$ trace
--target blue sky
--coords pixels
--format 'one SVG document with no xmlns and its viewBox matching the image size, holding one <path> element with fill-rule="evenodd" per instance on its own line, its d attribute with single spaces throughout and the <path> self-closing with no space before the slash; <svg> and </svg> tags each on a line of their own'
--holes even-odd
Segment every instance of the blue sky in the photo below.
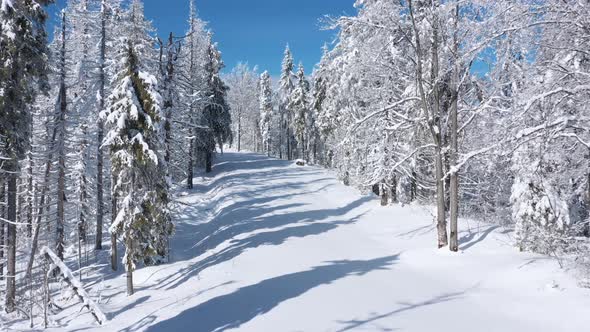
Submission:
<svg viewBox="0 0 590 332">
<path fill-rule="evenodd" d="M 324 43 L 334 41 L 335 31 L 321 31 L 319 19 L 326 15 L 337 16 L 343 14 L 353 15 L 356 11 L 353 7 L 354 0 L 197 0 L 196 4 L 201 18 L 208 22 L 215 35 L 215 39 L 219 44 L 228 71 L 239 62 L 247 62 L 250 66 L 259 65 L 260 71 L 267 70 L 274 76 L 278 76 L 285 45 L 289 43 L 297 63 L 302 60 L 308 74 L 321 57 L 321 47 Z M 179 35 L 186 31 L 189 4 L 187 0 L 144 0 L 146 16 L 152 20 L 160 35 L 167 36 L 170 30 Z M 58 6 L 50 11 L 55 14 L 55 9 L 62 7 L 65 0 L 58 0 Z M 56 19 L 52 17 L 52 23 Z"/>
</svg>

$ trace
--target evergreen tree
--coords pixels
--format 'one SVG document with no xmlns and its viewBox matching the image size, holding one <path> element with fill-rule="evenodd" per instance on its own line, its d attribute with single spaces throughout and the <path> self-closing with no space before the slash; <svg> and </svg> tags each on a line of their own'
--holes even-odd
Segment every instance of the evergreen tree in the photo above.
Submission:
<svg viewBox="0 0 590 332">
<path fill-rule="evenodd" d="M 201 125 L 207 127 L 208 131 L 201 135 L 201 148 L 205 156 L 205 166 L 206 172 L 211 172 L 212 168 L 212 160 L 216 145 L 217 143 L 223 153 L 223 144 L 231 142 L 232 138 L 231 125 L 231 112 L 230 107 L 227 101 L 227 94 L 228 88 L 221 78 L 220 73 L 224 66 L 221 55 L 216 46 L 211 40 L 211 36 L 209 36 L 209 44 L 206 64 L 205 69 L 207 75 L 206 86 L 208 98 L 201 121 Z"/>
<path fill-rule="evenodd" d="M 296 75 L 297 79 L 297 84 L 290 97 L 290 101 L 288 105 L 288 108 L 293 115 L 293 128 L 296 140 L 297 148 L 297 156 L 300 158 L 307 159 L 306 148 L 306 143 L 307 141 L 306 136 L 309 132 L 308 124 L 309 118 L 309 83 L 306 78 L 304 68 L 302 64 L 300 64 Z"/>
<path fill-rule="evenodd" d="M 109 97 L 107 110 L 101 115 L 110 128 L 102 147 L 110 148 L 112 169 L 112 173 L 117 175 L 113 194 L 121 198 L 118 213 L 110 228 L 110 233 L 121 234 L 126 251 L 123 260 L 127 273 L 127 292 L 130 296 L 134 292 L 132 274 L 138 262 L 151 264 L 167 254 L 166 240 L 173 230 L 167 206 L 168 193 L 158 150 L 158 126 L 161 116 L 161 97 L 157 90 L 156 78 L 140 70 L 139 61 L 132 42 L 128 42 L 124 50 L 125 66 L 118 79 L 118 83 Z"/>
<path fill-rule="evenodd" d="M 292 157 L 292 114 L 289 108 L 290 100 L 292 92 L 295 87 L 293 70 L 294 66 L 292 54 L 288 45 L 287 46 L 284 53 L 281 74 L 279 85 L 279 109 L 280 127 L 281 129 L 279 139 L 280 148 L 279 155 L 281 159 L 284 157 L 291 161 Z"/>
<path fill-rule="evenodd" d="M 260 130 L 262 138 L 263 150 L 269 157 L 271 153 L 271 134 L 272 112 L 273 111 L 272 100 L 271 79 L 269 74 L 266 70 L 261 76 L 259 85 L 260 87 L 260 91 L 259 95 L 260 101 Z"/>
</svg>

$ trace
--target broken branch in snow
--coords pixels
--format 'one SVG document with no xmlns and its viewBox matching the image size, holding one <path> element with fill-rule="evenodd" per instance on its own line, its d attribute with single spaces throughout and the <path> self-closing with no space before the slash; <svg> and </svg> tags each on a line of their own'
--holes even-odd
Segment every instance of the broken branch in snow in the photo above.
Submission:
<svg viewBox="0 0 590 332">
<path fill-rule="evenodd" d="M 45 246 L 40 252 L 40 255 L 55 266 L 57 270 L 59 270 L 64 281 L 69 284 L 82 303 L 84 307 L 87 307 L 97 322 L 101 325 L 107 321 L 106 316 L 85 290 L 82 285 L 74 276 L 72 272 L 58 257 L 52 250 Z"/>
</svg>

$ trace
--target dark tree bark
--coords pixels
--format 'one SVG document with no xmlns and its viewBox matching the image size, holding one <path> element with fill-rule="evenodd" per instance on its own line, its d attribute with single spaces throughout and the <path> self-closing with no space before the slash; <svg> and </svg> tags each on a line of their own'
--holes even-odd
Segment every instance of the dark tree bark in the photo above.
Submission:
<svg viewBox="0 0 590 332">
<path fill-rule="evenodd" d="M 381 196 L 381 206 L 387 206 L 389 202 L 389 191 L 385 182 L 386 181 L 383 181 L 380 186 Z"/>
<path fill-rule="evenodd" d="M 194 166 L 194 138 L 190 138 L 189 143 L 188 167 L 187 172 L 187 188 L 189 189 L 193 189 Z"/>
<path fill-rule="evenodd" d="M 56 234 L 56 254 L 60 260 L 64 260 L 64 235 L 65 213 L 65 202 L 66 198 L 65 187 L 65 146 L 66 142 L 65 124 L 67 108 L 66 66 L 66 16 L 65 11 L 62 11 L 62 27 L 61 32 L 62 42 L 60 56 L 60 78 L 59 101 L 59 111 L 56 126 L 58 129 L 58 176 L 57 199 L 57 211 Z"/>
<path fill-rule="evenodd" d="M 205 169 L 206 173 L 208 173 L 212 172 L 212 153 L 211 151 L 207 151 L 206 153 L 205 164 L 206 162 Z"/>
<path fill-rule="evenodd" d="M 114 222 L 117 216 L 118 212 L 118 196 L 114 189 L 117 181 L 116 174 L 112 174 L 111 187 L 112 185 L 111 208 L 111 222 Z M 110 237 L 111 239 L 111 267 L 113 271 L 118 271 L 118 257 L 117 236 L 115 233 L 111 233 Z"/>
<path fill-rule="evenodd" d="M 3 220 L 0 220 L 0 280 L 4 280 L 4 266 L 5 238 L 5 223 L 3 219 L 7 219 L 7 213 L 6 215 L 7 208 L 6 203 L 7 205 L 6 196 L 6 185 L 4 182 L 0 182 L 0 217 Z"/>
<path fill-rule="evenodd" d="M 391 195 L 391 200 L 394 204 L 399 202 L 397 192 L 398 181 L 397 180 L 397 176 L 394 175 L 392 178 Z"/>
<path fill-rule="evenodd" d="M 16 251 L 17 229 L 16 225 L 17 221 L 17 167 L 17 163 L 15 160 L 11 160 L 7 168 L 9 173 L 8 177 L 7 200 L 7 237 L 6 241 L 7 257 L 6 291 L 6 298 L 5 307 L 7 312 L 12 312 L 15 310 L 16 290 Z"/>
<path fill-rule="evenodd" d="M 104 213 L 104 160 L 103 151 L 100 147 L 104 138 L 104 123 L 98 118 L 98 129 L 97 138 L 98 142 L 97 155 L 97 177 L 96 181 L 97 189 L 96 233 L 95 250 L 102 250 L 102 244 Z M 96 113 L 100 113 L 105 108 L 106 100 L 105 92 L 106 80 L 106 41 L 107 37 L 106 32 L 107 18 L 108 12 L 106 0 L 102 0 L 101 7 L 101 33 L 99 65 L 99 108 Z"/>
</svg>

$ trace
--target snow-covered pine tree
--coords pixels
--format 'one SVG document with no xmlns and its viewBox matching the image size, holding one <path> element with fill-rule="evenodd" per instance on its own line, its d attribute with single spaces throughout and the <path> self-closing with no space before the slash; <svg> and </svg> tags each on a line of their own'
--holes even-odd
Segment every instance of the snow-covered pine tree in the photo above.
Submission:
<svg viewBox="0 0 590 332">
<path fill-rule="evenodd" d="M 230 107 L 227 101 L 227 92 L 228 88 L 221 78 L 220 73 L 224 66 L 221 56 L 216 44 L 213 44 L 210 33 L 207 60 L 205 67 L 207 82 L 206 89 L 207 103 L 204 109 L 200 125 L 208 128 L 208 131 L 203 131 L 198 140 L 201 151 L 205 158 L 205 171 L 210 173 L 212 169 L 213 155 L 218 144 L 222 152 L 224 144 L 232 141 L 231 122 L 231 112 Z"/>
<path fill-rule="evenodd" d="M 108 100 L 108 107 L 101 115 L 110 129 L 106 136 L 102 148 L 110 148 L 112 172 L 117 175 L 114 190 L 117 197 L 121 198 L 117 215 L 109 229 L 111 233 L 120 234 L 125 247 L 125 255 L 123 260 L 127 273 L 127 292 L 130 296 L 134 292 L 132 275 L 137 263 L 151 264 L 167 254 L 166 240 L 173 230 L 167 206 L 168 202 L 168 193 L 164 172 L 158 151 L 159 145 L 158 124 L 161 118 L 161 97 L 158 92 L 156 78 L 140 70 L 139 60 L 135 52 L 133 43 L 128 41 L 123 49 L 124 67 L 117 81 L 118 82 Z"/>
<path fill-rule="evenodd" d="M 270 157 L 272 144 L 271 140 L 271 136 L 272 112 L 273 111 L 272 98 L 271 77 L 267 70 L 261 75 L 259 84 L 260 90 L 260 130 L 262 138 L 263 151 Z"/>
<path fill-rule="evenodd" d="M 292 124 L 294 132 L 297 149 L 297 158 L 301 158 L 307 160 L 307 156 L 306 145 L 307 141 L 306 137 L 309 132 L 309 128 L 307 128 L 309 117 L 309 96 L 308 96 L 310 88 L 306 77 L 304 68 L 302 64 L 299 64 L 296 76 L 297 78 L 297 83 L 289 99 L 288 109 L 293 115 L 293 122 Z"/>
<path fill-rule="evenodd" d="M 292 113 L 288 107 L 293 90 L 295 87 L 294 79 L 295 74 L 293 73 L 294 67 L 293 57 L 289 47 L 287 44 L 284 54 L 282 65 L 281 75 L 279 83 L 279 106 L 278 110 L 280 122 L 280 128 L 279 143 L 280 147 L 279 154 L 280 158 L 292 159 Z"/>
</svg>

